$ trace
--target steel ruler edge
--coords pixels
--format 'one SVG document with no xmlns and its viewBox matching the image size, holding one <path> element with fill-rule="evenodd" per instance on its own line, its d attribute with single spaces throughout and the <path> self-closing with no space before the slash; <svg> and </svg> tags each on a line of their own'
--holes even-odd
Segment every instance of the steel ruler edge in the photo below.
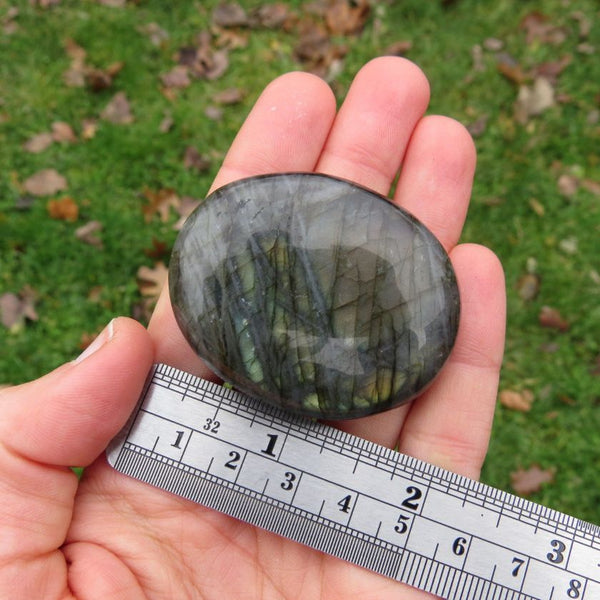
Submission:
<svg viewBox="0 0 600 600">
<path fill-rule="evenodd" d="M 310 419 L 299 417 L 226 387 L 202 379 L 168 365 L 153 365 L 138 403 L 129 420 L 107 449 L 108 463 L 118 471 L 156 487 L 449 600 L 600 600 L 600 527 L 378 445 Z"/>
</svg>

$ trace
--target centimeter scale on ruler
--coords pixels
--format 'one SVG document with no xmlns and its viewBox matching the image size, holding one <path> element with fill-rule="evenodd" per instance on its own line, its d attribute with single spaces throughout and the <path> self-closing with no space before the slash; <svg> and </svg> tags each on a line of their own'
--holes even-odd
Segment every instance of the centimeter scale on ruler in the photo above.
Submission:
<svg viewBox="0 0 600 600">
<path fill-rule="evenodd" d="M 136 410 L 106 451 L 109 463 L 118 471 L 175 494 L 449 600 L 489 599 L 502 600 L 600 600 L 600 527 L 579 520 L 313 421 L 295 416 L 217 384 L 212 383 L 165 365 L 154 365 Z"/>
</svg>

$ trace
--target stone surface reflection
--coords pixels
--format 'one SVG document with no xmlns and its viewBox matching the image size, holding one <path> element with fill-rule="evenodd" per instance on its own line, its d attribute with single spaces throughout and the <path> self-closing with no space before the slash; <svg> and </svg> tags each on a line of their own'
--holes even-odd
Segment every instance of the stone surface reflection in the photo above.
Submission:
<svg viewBox="0 0 600 600">
<path fill-rule="evenodd" d="M 170 291 L 176 319 L 190 345 L 222 377 L 246 393 L 302 414 L 330 418 L 351 418 L 379 412 L 412 399 L 432 381 L 450 353 L 457 332 L 460 303 L 454 273 L 444 249 L 422 224 L 381 196 L 348 182 L 321 175 L 297 173 L 260 176 L 236 182 L 214 192 L 188 219 L 176 243 L 170 265 Z"/>
</svg>

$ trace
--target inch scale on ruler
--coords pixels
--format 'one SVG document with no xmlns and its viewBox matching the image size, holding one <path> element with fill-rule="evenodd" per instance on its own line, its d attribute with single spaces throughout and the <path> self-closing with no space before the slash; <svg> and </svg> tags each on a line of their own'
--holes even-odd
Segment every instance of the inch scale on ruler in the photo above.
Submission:
<svg viewBox="0 0 600 600">
<path fill-rule="evenodd" d="M 154 365 L 135 413 L 107 450 L 108 462 L 118 471 L 175 494 L 449 600 L 600 600 L 600 527 L 579 520 L 318 423 L 263 404 L 240 393 L 164 365 Z"/>
</svg>

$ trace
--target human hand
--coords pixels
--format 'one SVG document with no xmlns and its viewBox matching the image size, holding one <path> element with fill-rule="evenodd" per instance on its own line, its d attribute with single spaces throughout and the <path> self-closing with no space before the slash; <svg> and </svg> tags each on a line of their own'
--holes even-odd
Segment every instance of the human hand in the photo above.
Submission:
<svg viewBox="0 0 600 600">
<path fill-rule="evenodd" d="M 69 363 L 38 380 L 0 393 L 0 597 L 57 599 L 220 598 L 422 599 L 430 596 L 123 476 L 110 468 L 101 452 L 124 423 L 133 408 L 152 362 L 164 362 L 208 378 L 214 377 L 186 343 L 175 322 L 167 293 L 162 294 L 147 332 L 132 320 L 118 318 L 99 336 L 97 344 L 77 362 Z M 416 401 L 381 414 L 338 424 L 341 429 L 476 479 L 487 449 L 503 346 L 505 310 L 503 274 L 496 257 L 483 246 L 457 244 L 467 209 L 475 161 L 474 145 L 463 127 L 449 118 L 423 115 L 429 96 L 428 82 L 416 66 L 402 59 L 388 57 L 373 60 L 359 72 L 337 116 L 333 96 L 325 82 L 305 73 L 286 74 L 266 88 L 235 140 L 214 183 L 213 189 L 239 178 L 269 172 L 313 170 L 352 180 L 386 195 L 401 167 L 393 200 L 412 212 L 435 233 L 449 253 L 458 279 L 462 308 L 458 337 L 451 356 L 436 380 Z M 89 465 L 80 484 L 67 466 Z"/>
</svg>

